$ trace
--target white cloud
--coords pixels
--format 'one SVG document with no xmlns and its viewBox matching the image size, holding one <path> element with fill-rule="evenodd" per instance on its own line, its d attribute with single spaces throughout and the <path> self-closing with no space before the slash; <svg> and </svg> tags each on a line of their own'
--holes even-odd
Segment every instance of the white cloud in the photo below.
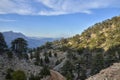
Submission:
<svg viewBox="0 0 120 80">
<path fill-rule="evenodd" d="M 89 14 L 92 13 L 92 9 L 106 8 L 113 7 L 120 7 L 119 4 L 120 6 L 120 1 L 118 0 L 1 0 L 0 3 L 0 14 L 13 14 L 28 15 L 60 15 L 65 14 L 80 13 L 85 13 Z"/>
<path fill-rule="evenodd" d="M 24 1 L 26 0 L 1 0 L 0 3 L 0 14 L 24 14 L 22 15 L 27 14 L 25 15 L 30 14 L 34 13 L 31 11 L 33 10 L 32 7 L 28 2 L 29 0 Z"/>
<path fill-rule="evenodd" d="M 4 19 L 0 18 L 0 22 L 13 22 L 17 20 L 8 19 Z"/>
</svg>

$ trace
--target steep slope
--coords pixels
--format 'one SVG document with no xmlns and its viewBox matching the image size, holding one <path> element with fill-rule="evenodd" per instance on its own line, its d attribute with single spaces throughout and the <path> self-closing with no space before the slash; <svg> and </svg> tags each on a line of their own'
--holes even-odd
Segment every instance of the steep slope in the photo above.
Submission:
<svg viewBox="0 0 120 80">
<path fill-rule="evenodd" d="M 116 16 L 111 19 L 109 19 L 99 23 L 96 23 L 96 24 L 92 26 L 87 29 L 80 35 L 79 34 L 74 36 L 70 38 L 64 39 L 59 40 L 61 41 L 55 41 L 53 42 L 53 46 L 57 49 L 64 52 L 67 52 L 67 54 L 64 60 L 63 60 L 64 62 L 67 57 L 69 63 L 70 64 L 66 63 L 62 64 L 62 61 L 58 66 L 60 67 L 55 66 L 57 67 L 57 71 L 61 72 L 64 76 L 70 78 L 70 76 L 75 76 L 74 77 L 74 78 L 72 77 L 71 80 L 78 78 L 79 78 L 78 74 L 82 74 L 79 76 L 84 79 L 81 80 L 83 80 L 88 77 L 97 73 L 99 73 L 99 71 L 112 65 L 113 63 L 120 62 L 120 16 Z M 61 65 L 63 66 L 59 66 L 59 65 L 63 64 Z M 77 72 L 80 71 L 79 73 Z M 77 70 L 76 68 L 77 66 Z M 72 73 L 73 72 L 75 73 Z"/>
<path fill-rule="evenodd" d="M 103 48 L 104 50 L 108 50 L 109 48 L 113 46 L 118 45 L 120 44 L 120 34 L 119 36 L 120 32 L 120 21 L 119 23 L 120 19 L 120 16 L 116 16 L 118 17 L 114 17 L 111 19 L 106 20 L 100 23 L 96 23 L 96 24 L 92 26 L 87 29 L 80 35 L 73 36 L 72 38 L 66 39 L 66 42 L 64 39 L 63 42 L 65 41 L 65 45 L 70 46 L 73 48 L 79 49 L 82 48 L 88 48 L 92 50 L 96 48 Z"/>
<path fill-rule="evenodd" d="M 114 63 L 113 65 L 108 68 L 101 71 L 99 71 L 101 72 L 95 75 L 90 77 L 91 78 L 85 79 L 88 80 L 120 80 L 120 63 Z"/>
</svg>

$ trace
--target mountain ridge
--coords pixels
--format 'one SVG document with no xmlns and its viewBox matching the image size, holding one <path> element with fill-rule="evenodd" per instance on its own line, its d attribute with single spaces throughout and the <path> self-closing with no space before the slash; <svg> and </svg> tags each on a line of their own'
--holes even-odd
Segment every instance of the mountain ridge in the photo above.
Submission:
<svg viewBox="0 0 120 80">
<path fill-rule="evenodd" d="M 50 42 L 55 40 L 58 38 L 43 38 L 31 37 L 27 36 L 20 32 L 6 31 L 7 32 L 2 32 L 5 38 L 5 42 L 6 41 L 8 46 L 10 47 L 11 45 L 11 41 L 12 41 L 17 38 L 23 38 L 28 41 L 28 47 L 31 48 L 35 48 L 40 46 L 46 43 L 46 42 Z"/>
</svg>

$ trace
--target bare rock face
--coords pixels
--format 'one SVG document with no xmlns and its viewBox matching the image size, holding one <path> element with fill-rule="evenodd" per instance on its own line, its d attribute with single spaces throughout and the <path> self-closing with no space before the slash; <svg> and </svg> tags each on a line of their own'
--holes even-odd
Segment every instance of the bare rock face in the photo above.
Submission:
<svg viewBox="0 0 120 80">
<path fill-rule="evenodd" d="M 90 77 L 91 78 L 85 79 L 88 80 L 120 80 L 120 63 L 114 63 L 113 65 L 108 68 L 107 68 L 103 70 L 99 73 L 95 75 Z"/>
</svg>

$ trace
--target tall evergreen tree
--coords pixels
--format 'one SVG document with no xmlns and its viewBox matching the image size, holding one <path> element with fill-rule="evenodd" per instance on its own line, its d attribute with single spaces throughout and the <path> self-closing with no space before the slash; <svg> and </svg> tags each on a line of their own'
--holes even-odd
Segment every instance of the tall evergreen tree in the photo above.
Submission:
<svg viewBox="0 0 120 80">
<path fill-rule="evenodd" d="M 62 74 L 68 79 L 66 80 L 73 80 L 74 75 L 73 74 L 74 67 L 72 63 L 68 60 L 67 60 L 61 69 L 62 70 Z"/>
<path fill-rule="evenodd" d="M 24 58 L 23 52 L 24 53 L 28 52 L 27 51 L 27 41 L 25 39 L 21 38 L 18 38 L 14 40 L 11 42 L 12 47 L 11 45 L 12 52 L 13 50 L 17 55 L 19 58 Z"/>
<path fill-rule="evenodd" d="M 104 68 L 104 58 L 102 53 L 97 53 L 93 58 L 92 64 L 92 68 L 91 73 L 94 74 L 98 73 L 100 70 Z"/>
<path fill-rule="evenodd" d="M 0 32 L 0 53 L 6 50 L 7 48 L 6 42 L 5 42 L 3 34 Z"/>
<path fill-rule="evenodd" d="M 50 61 L 48 55 L 47 57 L 46 55 L 44 59 L 45 63 L 49 63 Z"/>
<path fill-rule="evenodd" d="M 14 41 L 12 41 L 11 45 L 12 43 L 12 47 L 11 47 L 13 51 L 18 53 L 22 53 L 27 51 L 27 41 L 25 39 L 21 38 L 19 38 L 15 39 Z"/>
</svg>

